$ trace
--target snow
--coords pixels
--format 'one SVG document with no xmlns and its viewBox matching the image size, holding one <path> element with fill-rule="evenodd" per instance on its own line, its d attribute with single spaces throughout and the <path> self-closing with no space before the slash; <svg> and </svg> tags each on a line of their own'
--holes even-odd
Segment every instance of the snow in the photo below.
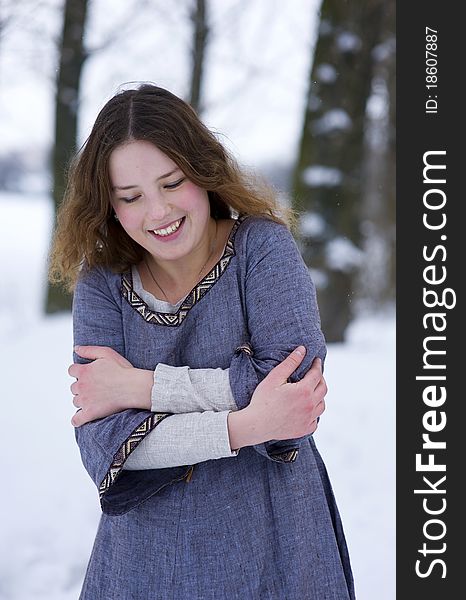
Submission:
<svg viewBox="0 0 466 600">
<path fill-rule="evenodd" d="M 100 515 L 97 492 L 81 464 L 70 420 L 73 414 L 67 369 L 72 359 L 72 331 L 70 315 L 45 317 L 42 312 L 47 253 L 52 219 L 52 200 L 42 191 L 50 189 L 50 176 L 42 168 L 53 138 L 53 84 L 56 62 L 53 45 L 58 33 L 60 0 L 40 1 L 31 13 L 29 2 L 8 4 L 19 13 L 18 22 L 13 20 L 1 38 L 0 71 L 4 85 L 0 86 L 1 157 L 18 155 L 35 165 L 16 187 L 23 193 L 0 192 L 0 359 L 4 402 L 0 427 L 3 450 L 0 465 L 4 476 L 0 501 L 2 544 L 0 552 L 0 600 L 75 600 L 78 596 Z M 329 344 L 325 375 L 328 383 L 327 408 L 315 437 L 328 468 L 342 516 L 353 564 L 358 600 L 391 600 L 395 598 L 395 344 L 393 315 L 362 316 L 354 323 L 344 344 Z M 293 164 L 304 110 L 312 43 L 315 37 L 315 16 L 320 0 L 250 0 L 247 11 L 235 0 L 211 2 L 216 28 L 209 46 L 204 119 L 209 127 L 222 132 L 222 141 L 245 163 L 256 168 L 269 164 Z M 136 12 L 128 2 L 101 0 L 91 3 L 91 26 L 86 36 L 88 46 L 97 49 L 85 65 L 80 103 L 80 141 L 84 140 L 100 106 L 126 81 L 152 81 L 184 96 L 189 67 L 187 60 L 190 40 L 185 3 L 140 3 Z M 326 128 L 351 126 L 343 114 L 324 115 Z M 321 185 L 326 173 L 311 170 L 306 175 Z M 358 41 L 340 37 L 342 49 L 351 50 Z M 317 228 L 316 219 L 304 222 L 304 227 Z M 330 30 L 331 24 L 323 22 L 320 28 Z"/>
<path fill-rule="evenodd" d="M 352 32 L 344 31 L 339 34 L 337 38 L 337 45 L 340 51 L 344 53 L 356 53 L 362 45 L 362 41 L 357 35 Z"/>
<path fill-rule="evenodd" d="M 299 227 L 300 235 L 304 237 L 317 237 L 323 234 L 326 227 L 326 223 L 324 218 L 320 214 L 313 212 L 308 211 L 301 214 L 299 222 Z"/>
<path fill-rule="evenodd" d="M 72 381 L 66 371 L 71 362 L 72 332 L 70 315 L 43 317 L 41 312 L 45 263 L 51 219 L 51 200 L 45 196 L 0 193 L 0 268 L 2 275 L 2 293 L 0 297 L 0 358 L 4 403 L 1 423 L 3 491 L 0 501 L 2 520 L 2 546 L 0 558 L 0 599 L 5 600 L 75 600 L 78 596 L 99 519 L 98 494 L 81 464 L 70 419 L 74 412 L 69 387 Z M 351 555 L 359 600 L 392 600 L 395 596 L 394 556 L 395 548 L 395 340 L 393 315 L 360 318 L 352 326 L 345 344 L 329 344 L 325 375 L 329 389 L 326 399 L 327 407 L 316 435 L 316 440 L 327 466 L 341 512 Z"/>
<path fill-rule="evenodd" d="M 331 109 L 325 113 L 322 117 L 314 122 L 312 126 L 315 135 L 327 135 L 336 132 L 349 130 L 352 125 L 351 119 L 347 112 L 342 109 Z"/>
<path fill-rule="evenodd" d="M 4 479 L 0 507 L 2 518 L 2 546 L 0 562 L 0 599 L 29 600 L 33 598 L 55 600 L 76 599 L 97 524 L 99 512 L 96 494 L 81 465 L 70 422 L 74 407 L 68 401 L 70 380 L 67 369 L 72 360 L 70 316 L 42 317 L 41 305 L 44 294 L 45 262 L 51 226 L 51 201 L 47 197 L 0 193 L 0 270 L 2 274 L 2 293 L 0 297 L 0 362 L 2 366 L 2 387 L 5 400 L 0 428 L 3 449 L 1 467 Z"/>
<path fill-rule="evenodd" d="M 335 237 L 326 244 L 326 262 L 329 267 L 334 270 L 338 270 L 344 272 L 350 272 L 360 265 L 365 254 L 360 250 L 346 237 Z"/>
<path fill-rule="evenodd" d="M 396 40 L 393 35 L 383 42 L 379 44 L 373 49 L 372 54 L 373 57 L 376 62 L 382 62 L 389 59 L 391 55 L 393 55 L 396 50 Z"/>
<path fill-rule="evenodd" d="M 372 94 L 370 96 L 367 103 L 366 110 L 369 117 L 374 120 L 380 120 L 386 117 L 388 113 L 387 91 L 386 86 L 383 85 L 383 81 L 380 77 L 380 81 L 374 81 Z"/>
<path fill-rule="evenodd" d="M 330 64 L 326 63 L 321 63 L 316 69 L 316 76 L 319 81 L 326 84 L 331 84 L 335 82 L 338 75 L 336 70 L 334 66 Z"/>
<path fill-rule="evenodd" d="M 302 176 L 303 181 L 310 187 L 335 187 L 341 185 L 343 179 L 343 175 L 342 171 L 336 168 L 323 165 L 313 165 L 308 167 L 303 171 Z"/>
</svg>

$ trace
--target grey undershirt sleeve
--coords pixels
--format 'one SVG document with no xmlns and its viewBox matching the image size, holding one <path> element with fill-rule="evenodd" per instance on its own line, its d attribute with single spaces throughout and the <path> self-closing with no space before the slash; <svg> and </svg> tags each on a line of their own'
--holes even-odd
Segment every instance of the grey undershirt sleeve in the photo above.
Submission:
<svg viewBox="0 0 466 600">
<path fill-rule="evenodd" d="M 187 366 L 181 367 L 174 367 L 159 362 L 154 372 L 154 384 L 152 388 L 152 412 L 184 413 L 191 412 L 237 410 L 229 382 L 229 369 L 191 369 Z"/>
<path fill-rule="evenodd" d="M 179 414 L 167 417 L 149 434 L 143 440 L 127 459 L 124 468 L 130 470 L 138 470 L 160 468 L 194 464 L 208 460 L 236 456 L 238 451 L 232 452 L 230 448 L 227 424 L 228 411 L 215 412 L 210 411 L 191 413 Z"/>
<path fill-rule="evenodd" d="M 239 451 L 231 451 L 227 423 L 228 412 L 237 409 L 231 391 L 228 378 L 228 370 L 216 369 L 191 369 L 187 367 L 175 367 L 159 364 L 154 372 L 154 385 L 152 389 L 152 411 L 179 413 L 166 418 L 138 445 L 125 462 L 124 468 L 130 470 L 140 470 L 194 464 L 207 460 L 236 456 Z"/>
</svg>

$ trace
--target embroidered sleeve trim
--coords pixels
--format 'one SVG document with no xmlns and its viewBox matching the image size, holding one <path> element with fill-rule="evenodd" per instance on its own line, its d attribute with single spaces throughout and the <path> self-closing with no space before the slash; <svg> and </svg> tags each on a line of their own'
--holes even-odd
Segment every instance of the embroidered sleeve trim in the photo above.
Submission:
<svg viewBox="0 0 466 600">
<path fill-rule="evenodd" d="M 223 255 L 213 268 L 188 294 L 176 313 L 162 313 L 151 310 L 147 304 L 133 291 L 132 278 L 130 273 L 122 275 L 122 284 L 121 291 L 123 296 L 127 301 L 141 316 L 146 322 L 173 327 L 178 326 L 182 323 L 191 308 L 200 301 L 211 288 L 219 279 L 226 269 L 235 253 L 234 242 L 234 238 L 239 225 L 248 216 L 245 215 L 238 218 L 231 231 Z"/>
<path fill-rule="evenodd" d="M 253 350 L 251 346 L 248 342 L 244 342 L 240 346 L 236 348 L 235 353 L 239 354 L 239 353 L 243 352 L 247 355 L 249 356 L 253 356 Z"/>
<path fill-rule="evenodd" d="M 269 457 L 276 462 L 280 462 L 285 463 L 295 462 L 298 455 L 299 449 L 294 449 L 289 451 L 276 453 L 269 453 Z"/>
<path fill-rule="evenodd" d="M 115 455 L 111 465 L 99 487 L 99 497 L 101 498 L 115 482 L 120 474 L 124 464 L 128 457 L 150 431 L 151 431 L 164 419 L 171 413 L 153 413 L 148 417 L 135 429 L 121 446 Z"/>
</svg>

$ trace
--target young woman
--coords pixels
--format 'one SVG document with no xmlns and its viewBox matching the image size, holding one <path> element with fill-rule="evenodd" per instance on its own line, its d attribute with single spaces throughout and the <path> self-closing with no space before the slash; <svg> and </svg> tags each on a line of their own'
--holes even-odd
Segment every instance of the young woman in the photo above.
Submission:
<svg viewBox="0 0 466 600">
<path fill-rule="evenodd" d="M 323 409 L 326 390 L 318 359 L 326 356 L 313 283 L 271 190 L 246 176 L 188 105 L 166 90 L 146 84 L 117 94 L 102 109 L 71 170 L 67 192 L 59 216 L 51 262 L 51 279 L 67 283 L 74 291 L 73 310 L 75 353 L 69 372 L 77 380 L 71 387 L 78 412 L 73 418 L 83 463 L 98 487 L 103 512 L 81 595 L 82 600 L 153 599 L 343 600 L 354 598 L 352 575 L 343 531 L 326 470 L 312 437 Z"/>
</svg>

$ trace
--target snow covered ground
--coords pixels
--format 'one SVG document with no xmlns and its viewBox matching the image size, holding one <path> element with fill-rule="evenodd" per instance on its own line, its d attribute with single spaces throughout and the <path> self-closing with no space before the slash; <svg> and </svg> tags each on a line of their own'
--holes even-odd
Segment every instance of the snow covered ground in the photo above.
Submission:
<svg viewBox="0 0 466 600">
<path fill-rule="evenodd" d="M 69 316 L 43 317 L 41 307 L 51 212 L 50 199 L 42 197 L 0 193 L 0 361 L 3 402 L 0 429 L 2 444 L 0 464 L 3 477 L 0 498 L 1 529 L 0 570 L 0 600 L 76 600 L 90 552 L 99 516 L 97 492 L 81 465 L 70 421 L 75 408 L 71 405 L 67 369 L 71 361 L 71 320 Z M 326 366 L 326 378 L 328 383 L 327 408 L 315 437 L 328 468 L 343 520 L 353 564 L 358 600 L 393 600 L 395 595 L 395 323 L 393 315 L 361 318 L 352 326 L 346 344 L 330 344 Z"/>
<path fill-rule="evenodd" d="M 47 195 L 0 193 L 0 379 L 4 399 L 0 418 L 2 490 L 0 497 L 0 600 L 77 600 L 99 517 L 98 496 L 80 461 L 70 421 L 73 411 L 67 369 L 71 361 L 71 316 L 44 317 L 41 311 L 44 296 L 45 262 L 51 223 L 51 202 Z M 342 515 L 353 564 L 358 600 L 393 600 L 395 596 L 395 327 L 394 315 L 360 318 L 352 327 L 345 344 L 330 344 L 326 366 L 327 408 L 315 438 L 326 462 Z M 312 40 L 315 34 L 315 17 L 320 0 L 249 0 L 248 9 L 239 11 L 235 0 L 212 2 L 216 27 L 208 55 L 205 120 L 209 126 L 225 134 L 222 139 L 247 165 L 290 165 L 294 159 L 301 124 Z M 85 65 L 80 112 L 80 136 L 83 140 L 99 108 L 123 81 L 153 80 L 179 94 L 186 93 L 189 34 L 184 3 L 171 3 L 169 11 L 148 15 L 142 10 L 132 16 L 130 30 L 105 49 L 105 41 L 129 9 L 126 1 L 102 0 L 93 4 L 87 41 L 91 47 L 102 47 Z M 39 4 L 33 19 L 26 17 L 41 35 L 31 38 L 31 28 L 17 27 L 13 35 L 3 35 L 0 70 L 8 84 L 0 87 L 1 156 L 14 152 L 40 153 L 51 146 L 53 129 L 53 76 L 56 58 L 50 40 L 57 36 L 60 14 L 47 8 L 61 4 L 56 0 Z M 51 186 L 42 173 L 38 178 L 20 182 L 24 190 L 45 190 Z"/>
</svg>

